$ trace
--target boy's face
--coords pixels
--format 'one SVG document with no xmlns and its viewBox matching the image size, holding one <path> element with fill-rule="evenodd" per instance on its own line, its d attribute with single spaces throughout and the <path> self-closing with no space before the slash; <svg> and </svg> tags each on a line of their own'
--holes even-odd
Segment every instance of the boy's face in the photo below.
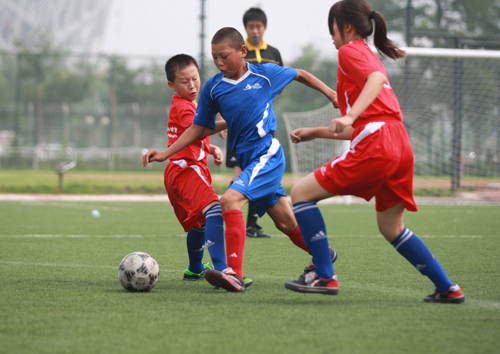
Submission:
<svg viewBox="0 0 500 354">
<path fill-rule="evenodd" d="M 173 83 L 169 81 L 168 83 L 169 87 L 177 93 L 181 97 L 187 100 L 191 101 L 195 101 L 197 97 L 200 90 L 200 81 L 198 69 L 195 65 L 191 64 L 179 70 L 175 70 L 175 79 Z"/>
<path fill-rule="evenodd" d="M 247 54 L 247 50 L 246 46 L 242 46 L 239 50 L 234 49 L 229 43 L 228 41 L 223 41 L 212 45 L 212 55 L 215 65 L 226 78 L 237 80 L 243 66 L 247 67 L 244 60 Z"/>
<path fill-rule="evenodd" d="M 249 39 L 251 43 L 256 42 L 262 39 L 267 26 L 262 23 L 263 22 L 256 20 L 252 20 L 254 21 L 248 21 L 245 27 L 245 29 L 247 33 L 248 39 Z M 257 40 L 254 38 L 257 37 Z"/>
</svg>

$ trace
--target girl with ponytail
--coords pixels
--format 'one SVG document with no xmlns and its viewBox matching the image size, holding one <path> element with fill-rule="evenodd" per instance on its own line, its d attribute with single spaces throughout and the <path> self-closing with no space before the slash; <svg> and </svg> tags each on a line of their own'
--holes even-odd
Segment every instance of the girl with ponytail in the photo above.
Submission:
<svg viewBox="0 0 500 354">
<path fill-rule="evenodd" d="M 375 46 L 380 54 L 394 59 L 407 57 L 388 37 L 384 16 L 373 10 L 365 0 L 343 0 L 337 2 L 331 7 L 328 18 L 328 27 L 338 53 L 337 92 L 338 105 L 343 117 L 332 120 L 329 127 L 301 128 L 295 130 L 290 134 L 292 143 L 299 143 L 318 138 L 350 140 L 350 149 L 346 152 L 302 179 L 293 188 L 291 194 L 294 213 L 305 241 L 313 256 L 315 267 L 307 267 L 298 280 L 285 283 L 285 287 L 291 290 L 308 293 L 338 294 L 338 280 L 333 269 L 325 224 L 316 202 L 337 195 L 353 195 L 369 200 L 375 197 L 376 216 L 379 230 L 386 240 L 422 274 L 428 277 L 436 287 L 436 291 L 423 299 L 427 302 L 460 303 L 466 300 L 459 286 L 450 281 L 441 266 L 418 236 L 405 227 L 403 219 L 405 209 L 414 212 L 418 210 L 413 197 L 413 154 L 408 135 L 402 121 L 403 117 L 397 98 L 392 90 L 383 64 L 364 41 L 373 33 Z"/>
</svg>

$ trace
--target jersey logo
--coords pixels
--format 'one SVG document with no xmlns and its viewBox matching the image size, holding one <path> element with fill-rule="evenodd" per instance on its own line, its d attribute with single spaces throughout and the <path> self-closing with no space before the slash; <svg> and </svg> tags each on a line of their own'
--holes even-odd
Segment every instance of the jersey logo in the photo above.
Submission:
<svg viewBox="0 0 500 354">
<path fill-rule="evenodd" d="M 387 82 L 388 83 L 384 83 L 383 86 L 385 88 L 392 89 L 389 83 Z"/>
<path fill-rule="evenodd" d="M 249 84 L 248 83 L 244 89 L 244 90 L 259 89 L 263 87 L 258 83 L 255 83 L 253 86 Z"/>
<path fill-rule="evenodd" d="M 238 179 L 232 183 L 240 185 L 244 187 L 245 186 L 244 182 L 240 179 Z"/>
</svg>

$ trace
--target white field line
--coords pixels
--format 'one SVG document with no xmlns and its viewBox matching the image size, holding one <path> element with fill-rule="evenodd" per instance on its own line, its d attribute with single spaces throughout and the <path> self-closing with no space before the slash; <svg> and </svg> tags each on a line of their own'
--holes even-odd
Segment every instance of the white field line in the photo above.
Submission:
<svg viewBox="0 0 500 354">
<path fill-rule="evenodd" d="M 0 238 L 59 238 L 138 238 L 159 237 L 185 237 L 188 235 L 128 235 L 67 235 L 45 234 L 31 234 L 29 235 L 0 235 Z"/>
<path fill-rule="evenodd" d="M 0 261 L 0 264 L 14 265 L 31 266 L 36 266 L 59 267 L 63 268 L 67 267 L 88 268 L 95 268 L 114 269 L 118 270 L 118 266 L 100 266 L 92 265 L 70 264 L 64 264 L 42 263 L 19 262 L 18 262 Z M 168 270 L 170 269 L 164 270 L 167 266 L 160 265 L 161 272 L 175 273 L 176 272 L 183 272 L 183 270 Z"/>
<path fill-rule="evenodd" d="M 20 205 L 51 207 L 69 208 L 84 209 L 96 209 L 114 211 L 128 211 L 130 212 L 134 210 L 132 208 L 112 207 L 98 205 L 94 205 L 76 204 L 60 202 L 40 202 L 34 201 L 32 202 L 21 202 Z"/>
<path fill-rule="evenodd" d="M 84 209 L 94 209 L 114 211 L 124 211 L 131 212 L 134 210 L 131 208 L 117 207 L 112 207 L 100 205 L 89 205 L 78 203 L 56 202 L 28 201 L 21 201 L 20 205 L 32 206 L 53 207 L 67 208 Z M 371 214 L 375 212 L 372 210 L 367 210 L 359 211 L 361 210 L 343 209 L 336 209 L 338 210 L 325 211 L 325 213 L 337 215 L 338 214 L 357 214 L 362 213 Z M 483 210 L 479 211 L 469 210 L 462 210 L 464 211 L 455 212 L 455 214 L 460 213 L 471 214 L 475 213 L 484 215 L 485 214 L 496 214 L 500 215 L 500 210 Z M 449 210 L 419 210 L 419 213 L 433 213 L 433 214 L 442 212 L 445 213 L 449 213 Z M 486 205 L 480 205 L 486 207 L 490 207 L 492 206 Z"/>
<path fill-rule="evenodd" d="M 71 235 L 43 234 L 31 234 L 27 235 L 0 235 L 0 238 L 139 238 L 162 237 L 186 237 L 186 234 L 176 235 Z M 484 236 L 478 235 L 418 235 L 418 237 L 423 238 L 481 238 Z M 382 238 L 382 235 L 328 235 L 329 238 Z M 282 235 L 272 235 L 272 237 L 289 237 L 281 234 Z"/>
<path fill-rule="evenodd" d="M 167 195 L 101 195 L 70 195 L 32 194 L 0 193 L 0 201 L 36 201 L 49 202 L 53 201 L 80 202 L 168 202 L 169 200 Z M 499 202 L 487 200 L 482 200 L 473 193 L 468 193 L 472 195 L 464 194 L 460 197 L 414 197 L 418 205 L 499 205 Z M 335 196 L 319 202 L 319 204 L 344 204 L 344 200 L 342 196 Z M 374 204 L 374 199 L 367 203 L 363 198 L 353 197 L 351 199 L 352 204 Z"/>
</svg>

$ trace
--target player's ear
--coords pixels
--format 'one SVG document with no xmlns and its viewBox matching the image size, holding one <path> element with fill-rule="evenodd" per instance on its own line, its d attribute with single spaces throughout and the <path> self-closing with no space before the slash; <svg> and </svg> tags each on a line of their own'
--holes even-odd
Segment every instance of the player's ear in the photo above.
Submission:
<svg viewBox="0 0 500 354">
<path fill-rule="evenodd" d="M 354 30 L 354 26 L 351 24 L 346 24 L 344 29 L 344 33 L 349 33 Z"/>
<path fill-rule="evenodd" d="M 168 84 L 169 88 L 175 91 L 174 85 L 175 84 L 170 81 L 168 81 Z"/>
<path fill-rule="evenodd" d="M 246 58 L 246 56 L 248 52 L 248 50 L 246 46 L 244 45 L 242 45 L 240 49 L 240 51 L 242 54 L 243 59 L 245 56 Z"/>
</svg>

